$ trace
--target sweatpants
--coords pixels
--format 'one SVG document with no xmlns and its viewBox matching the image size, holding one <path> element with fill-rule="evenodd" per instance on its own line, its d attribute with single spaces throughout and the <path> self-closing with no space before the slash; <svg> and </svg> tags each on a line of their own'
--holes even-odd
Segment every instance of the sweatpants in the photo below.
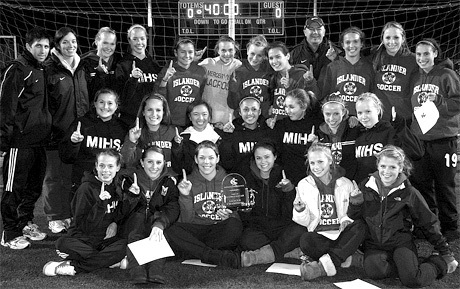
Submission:
<svg viewBox="0 0 460 289">
<path fill-rule="evenodd" d="M 446 274 L 446 269 L 447 265 L 441 256 L 432 256 L 420 264 L 418 258 L 415 245 L 412 241 L 391 251 L 372 249 L 364 249 L 364 271 L 371 279 L 381 279 L 391 277 L 399 277 L 403 285 L 410 287 L 421 287 L 428 286 L 434 282 L 437 278 L 440 278 Z"/>
<path fill-rule="evenodd" d="M 457 162 L 457 138 L 453 137 L 430 141 L 423 141 L 425 149 L 425 153 L 421 160 L 414 162 L 414 170 L 410 179 L 414 187 L 418 189 L 426 201 L 429 207 L 439 218 L 441 225 L 441 230 L 444 234 L 447 231 L 454 231 L 458 229 L 458 211 L 456 205 L 455 178 Z"/>
<path fill-rule="evenodd" d="M 240 220 L 232 217 L 226 220 L 210 225 L 183 223 L 177 222 L 165 230 L 164 234 L 174 252 L 179 252 L 184 253 L 188 256 L 192 256 L 199 259 L 204 259 L 209 250 L 218 249 L 234 249 L 238 244 L 239 239 L 242 233 L 242 224 Z"/>
<path fill-rule="evenodd" d="M 332 240 L 316 232 L 307 232 L 300 237 L 300 250 L 306 255 L 315 260 L 319 260 L 323 255 L 328 254 L 336 268 L 339 268 L 342 263 L 350 256 L 357 251 L 358 248 L 365 239 L 366 226 L 364 222 L 360 220 L 356 220 L 347 226 L 340 234 L 336 240 Z"/>
<path fill-rule="evenodd" d="M 55 220 L 61 220 L 71 218 L 71 202 L 73 197 L 71 176 L 72 170 L 72 164 L 64 164 L 61 160 L 59 156 L 58 150 L 48 150 L 46 152 L 47 162 L 46 173 L 43 186 L 43 191 L 44 211 L 47 217 L 48 221 Z"/>
<path fill-rule="evenodd" d="M 22 235 L 22 229 L 26 226 L 29 221 L 33 221 L 35 204 L 41 194 L 46 167 L 46 156 L 44 147 L 38 147 L 34 148 L 11 148 L 7 153 L 4 159 L 3 168 L 4 189 L 1 202 L 1 213 L 3 222 L 4 236 L 4 241 L 6 242 Z"/>
<path fill-rule="evenodd" d="M 291 251 L 299 246 L 300 237 L 308 230 L 303 226 L 299 225 L 292 221 L 267 219 L 267 222 L 252 224 L 244 229 L 240 242 L 241 249 L 246 250 L 256 250 L 268 244 L 271 246 L 275 255 L 275 260 L 278 261 L 284 259 L 284 254 Z"/>
<path fill-rule="evenodd" d="M 76 273 L 89 272 L 102 268 L 106 268 L 121 261 L 124 257 L 126 253 L 127 243 L 126 239 L 121 239 L 117 237 L 101 240 L 95 240 L 94 238 L 86 237 L 62 236 L 56 242 L 56 249 L 63 253 L 70 254 L 65 260 L 70 260 L 70 265 L 74 266 Z"/>
</svg>

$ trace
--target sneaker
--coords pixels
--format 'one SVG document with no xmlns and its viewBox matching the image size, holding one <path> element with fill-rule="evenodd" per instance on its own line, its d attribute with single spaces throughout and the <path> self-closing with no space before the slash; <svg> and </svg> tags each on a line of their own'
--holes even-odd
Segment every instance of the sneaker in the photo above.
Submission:
<svg viewBox="0 0 460 289">
<path fill-rule="evenodd" d="M 314 261 L 309 263 L 305 262 L 304 262 L 300 265 L 300 269 L 301 275 L 302 280 L 312 280 L 319 277 L 323 276 L 327 276 L 327 274 L 321 262 Z"/>
<path fill-rule="evenodd" d="M 24 249 L 30 246 L 31 246 L 31 244 L 24 236 L 20 236 L 13 239 L 9 241 L 5 242 L 4 239 L 4 232 L 2 237 L 1 244 L 1 245 L 8 248 L 17 250 Z"/>
<path fill-rule="evenodd" d="M 28 222 L 28 225 L 25 226 L 22 231 L 23 232 L 23 236 L 31 240 L 36 241 L 40 241 L 46 238 L 47 237 L 46 233 L 41 232 L 38 227 L 39 226 L 31 222 Z"/>
<path fill-rule="evenodd" d="M 111 268 L 119 268 L 123 270 L 127 269 L 128 263 L 127 256 L 125 256 L 121 261 L 110 266 L 108 267 Z"/>
<path fill-rule="evenodd" d="M 64 224 L 64 226 L 66 229 L 67 230 L 69 229 L 72 219 L 73 218 L 68 218 L 63 220 L 62 220 Z"/>
<path fill-rule="evenodd" d="M 57 262 L 53 261 L 49 261 L 51 262 L 46 263 L 43 268 L 43 274 L 47 276 L 51 276 L 64 275 L 73 276 L 76 274 L 74 266 L 70 265 L 70 261 L 61 261 Z"/>
<path fill-rule="evenodd" d="M 54 221 L 49 221 L 49 228 L 51 231 L 51 232 L 55 234 L 60 233 L 66 230 L 66 228 L 63 220 L 52 220 Z"/>
</svg>

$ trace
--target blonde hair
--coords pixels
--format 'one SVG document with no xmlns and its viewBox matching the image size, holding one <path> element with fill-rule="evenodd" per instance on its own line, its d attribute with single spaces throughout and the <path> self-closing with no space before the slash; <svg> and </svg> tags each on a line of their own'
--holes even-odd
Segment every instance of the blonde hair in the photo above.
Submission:
<svg viewBox="0 0 460 289">
<path fill-rule="evenodd" d="M 380 120 L 383 114 L 383 104 L 380 99 L 376 96 L 376 94 L 369 92 L 365 92 L 367 93 L 363 93 L 359 96 L 358 97 L 356 101 L 356 105 L 359 102 L 368 101 L 372 102 L 374 104 L 378 111 L 378 116 Z"/>
</svg>

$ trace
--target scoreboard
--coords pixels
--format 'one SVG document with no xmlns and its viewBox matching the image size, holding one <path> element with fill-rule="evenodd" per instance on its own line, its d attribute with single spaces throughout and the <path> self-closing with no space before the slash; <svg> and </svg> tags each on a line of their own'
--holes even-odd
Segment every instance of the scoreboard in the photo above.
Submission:
<svg viewBox="0 0 460 289">
<path fill-rule="evenodd" d="M 220 35 L 227 34 L 229 21 L 230 7 L 228 0 L 179 0 L 178 5 L 178 31 L 180 36 L 215 35 Z M 235 0 L 234 8 L 235 22 L 235 35 L 256 35 L 260 34 L 269 35 L 284 35 L 284 19 L 285 5 L 284 1 L 270 0 Z"/>
</svg>

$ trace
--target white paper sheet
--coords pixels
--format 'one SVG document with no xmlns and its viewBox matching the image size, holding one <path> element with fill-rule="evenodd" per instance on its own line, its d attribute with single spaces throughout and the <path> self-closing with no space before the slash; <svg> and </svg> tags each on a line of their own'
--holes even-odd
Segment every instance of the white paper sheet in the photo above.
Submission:
<svg viewBox="0 0 460 289">
<path fill-rule="evenodd" d="M 428 100 L 419 107 L 414 109 L 414 114 L 420 127 L 423 134 L 424 134 L 430 130 L 437 122 L 439 118 L 439 112 L 436 106 L 433 102 Z"/>
<path fill-rule="evenodd" d="M 199 266 L 208 267 L 217 267 L 217 265 L 211 264 L 209 264 L 201 262 L 201 260 L 197 259 L 187 259 L 189 260 L 185 260 L 181 263 L 183 264 Z"/>
<path fill-rule="evenodd" d="M 279 263 L 273 263 L 266 271 L 266 272 L 273 273 L 277 273 L 289 275 L 293 275 L 300 276 L 300 265 L 293 264 Z"/>
<path fill-rule="evenodd" d="M 173 256 L 175 255 L 165 238 L 158 242 L 149 240 L 149 237 L 141 240 L 128 244 L 128 246 L 131 251 L 139 264 L 140 265 L 162 258 Z"/>
<path fill-rule="evenodd" d="M 323 231 L 317 232 L 317 233 L 322 235 L 331 240 L 335 240 L 339 237 L 340 233 L 340 231 L 339 230 L 335 230 L 333 231 Z"/>
<path fill-rule="evenodd" d="M 360 279 L 356 279 L 352 281 L 340 282 L 334 283 L 334 285 L 340 288 L 345 289 L 380 289 L 380 287 L 378 287 L 372 284 L 366 282 Z"/>
</svg>

